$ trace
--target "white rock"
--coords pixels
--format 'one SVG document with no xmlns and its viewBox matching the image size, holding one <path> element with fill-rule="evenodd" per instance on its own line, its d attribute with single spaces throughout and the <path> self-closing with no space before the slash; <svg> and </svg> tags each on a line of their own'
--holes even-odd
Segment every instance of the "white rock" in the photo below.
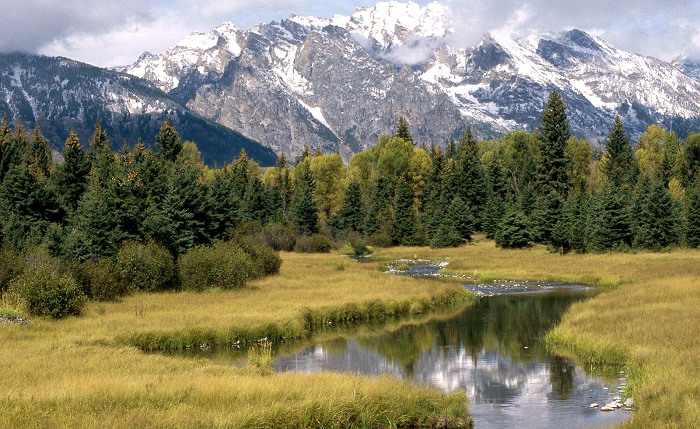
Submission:
<svg viewBox="0 0 700 429">
<path fill-rule="evenodd" d="M 594 403 L 590 404 L 589 408 L 596 408 L 600 405 L 597 403 Z"/>
<path fill-rule="evenodd" d="M 634 402 L 633 398 L 627 398 L 624 403 L 624 406 L 630 408 L 632 408 L 634 406 Z"/>
<path fill-rule="evenodd" d="M 614 411 L 615 409 L 615 408 L 608 406 L 610 405 L 606 405 L 599 409 L 602 411 L 608 412 L 609 411 Z"/>
</svg>

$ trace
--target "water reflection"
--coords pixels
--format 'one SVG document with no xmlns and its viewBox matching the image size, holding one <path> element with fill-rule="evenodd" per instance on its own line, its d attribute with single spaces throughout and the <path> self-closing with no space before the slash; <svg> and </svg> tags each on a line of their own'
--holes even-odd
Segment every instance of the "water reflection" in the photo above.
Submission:
<svg viewBox="0 0 700 429">
<path fill-rule="evenodd" d="M 483 298 L 474 306 L 447 320 L 435 320 L 420 324 L 408 325 L 392 331 L 331 340 L 316 344 L 292 355 L 278 357 L 275 361 L 276 370 L 310 372 L 325 370 L 374 375 L 386 374 L 440 387 L 447 391 L 464 390 L 470 399 L 470 410 L 478 428 L 529 427 L 599 427 L 621 422 L 628 414 L 624 412 L 605 413 L 585 407 L 592 402 L 609 403 L 615 394 L 615 386 L 606 385 L 600 378 L 588 374 L 569 360 L 549 354 L 545 347 L 542 336 L 557 323 L 572 303 L 591 296 L 592 290 L 567 291 L 531 294 L 492 296 Z"/>
</svg>

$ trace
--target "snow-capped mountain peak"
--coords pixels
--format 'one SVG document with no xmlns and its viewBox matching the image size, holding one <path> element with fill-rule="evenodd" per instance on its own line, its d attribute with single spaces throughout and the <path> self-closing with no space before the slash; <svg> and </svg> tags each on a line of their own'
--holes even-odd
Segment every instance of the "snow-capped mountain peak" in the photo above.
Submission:
<svg viewBox="0 0 700 429">
<path fill-rule="evenodd" d="M 596 141 L 605 136 L 616 114 L 622 117 L 634 140 L 652 123 L 659 123 L 683 135 L 700 125 L 700 66 L 683 60 L 673 64 L 621 50 L 601 38 L 576 29 L 555 33 L 543 33 L 533 30 L 524 35 L 514 34 L 508 26 L 491 32 L 475 47 L 453 46 L 453 12 L 436 1 L 422 7 L 416 3 L 391 1 L 356 9 L 352 16 L 337 15 L 327 18 L 292 15 L 288 19 L 256 26 L 244 32 L 227 22 L 207 33 L 194 33 L 160 55 L 144 55 L 126 71 L 153 82 L 205 116 L 269 144 L 277 150 L 293 153 L 307 144 L 342 151 L 344 156 L 369 146 L 403 114 L 419 131 L 416 136 L 440 143 L 459 133 L 469 124 L 484 137 L 497 135 L 509 129 L 535 129 L 539 125 L 541 110 L 551 90 L 559 90 L 568 106 L 573 134 Z"/>
<path fill-rule="evenodd" d="M 452 31 L 449 21 L 450 9 L 435 1 L 423 7 L 412 1 L 405 3 L 391 1 L 378 3 L 374 6 L 357 8 L 351 16 L 336 15 L 330 19 L 293 15 L 289 18 L 294 22 L 317 29 L 330 25 L 338 26 L 347 30 L 351 33 L 375 41 L 384 49 L 392 47 L 402 46 L 407 39 L 425 38 L 434 39 L 443 38 Z"/>
</svg>

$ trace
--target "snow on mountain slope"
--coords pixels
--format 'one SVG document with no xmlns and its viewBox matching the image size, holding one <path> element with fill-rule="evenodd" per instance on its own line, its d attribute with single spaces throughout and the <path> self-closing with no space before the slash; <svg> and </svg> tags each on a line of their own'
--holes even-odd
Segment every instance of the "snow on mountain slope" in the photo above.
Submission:
<svg viewBox="0 0 700 429">
<path fill-rule="evenodd" d="M 220 75 L 230 60 L 240 55 L 241 49 L 237 41 L 240 31 L 231 22 L 227 22 L 206 33 L 193 33 L 183 39 L 175 46 L 158 55 L 144 53 L 133 65 L 119 68 L 119 70 L 150 81 L 164 91 L 170 91 L 179 86 L 182 76 L 192 74 L 205 78 L 211 75 Z"/>
<path fill-rule="evenodd" d="M 293 15 L 287 20 L 259 25 L 244 32 L 227 23 L 205 34 L 196 32 L 160 55 L 145 54 L 125 71 L 150 80 L 205 116 L 268 143 L 279 152 L 288 144 L 292 154 L 307 144 L 349 154 L 374 143 L 380 124 L 390 124 L 402 113 L 425 141 L 441 143 L 470 124 L 484 137 L 493 137 L 509 129 L 533 130 L 539 125 L 541 110 L 551 89 L 559 89 L 568 105 L 573 133 L 596 141 L 605 136 L 615 116 L 620 115 L 634 139 L 649 125 L 656 122 L 683 135 L 700 126 L 700 68 L 690 63 L 672 64 L 619 50 L 603 40 L 578 30 L 541 34 L 534 31 L 522 38 L 503 31 L 493 31 L 476 46 L 467 49 L 449 45 L 453 31 L 451 9 L 435 1 L 423 7 L 412 1 L 405 3 L 391 1 L 357 9 L 351 16 L 334 15 L 331 19 Z M 243 104 L 265 99 L 265 106 L 234 106 L 224 96 Z M 233 118 L 222 106 L 259 118 Z M 282 125 L 273 125 L 275 113 L 281 115 Z M 435 124 L 426 123 L 426 117 L 435 117 Z M 456 124 L 451 115 L 459 116 Z"/>
</svg>

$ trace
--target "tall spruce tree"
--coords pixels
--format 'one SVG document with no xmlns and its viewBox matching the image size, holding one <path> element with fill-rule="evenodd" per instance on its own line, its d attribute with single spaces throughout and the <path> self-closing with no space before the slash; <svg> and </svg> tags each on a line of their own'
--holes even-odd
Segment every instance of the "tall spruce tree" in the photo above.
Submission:
<svg viewBox="0 0 700 429">
<path fill-rule="evenodd" d="M 58 166 L 54 177 L 55 187 L 64 206 L 69 212 L 73 212 L 77 207 L 80 200 L 87 186 L 87 178 L 91 168 L 90 164 L 76 134 L 72 130 L 65 143 L 63 154 L 64 162 Z"/>
<path fill-rule="evenodd" d="M 644 175 L 636 189 L 634 209 L 634 247 L 647 249 L 658 250 L 680 243 L 682 226 L 680 207 L 670 194 L 666 186 L 659 180 L 653 181 Z"/>
<path fill-rule="evenodd" d="M 360 184 L 356 181 L 351 181 L 345 190 L 342 203 L 341 208 L 337 216 L 337 223 L 339 228 L 346 231 L 363 232 L 364 217 L 361 191 Z"/>
<path fill-rule="evenodd" d="M 627 192 L 611 184 L 607 184 L 594 194 L 589 210 L 587 237 L 587 249 L 596 252 L 629 248 L 632 244 L 633 236 L 631 212 Z"/>
<path fill-rule="evenodd" d="M 631 143 L 622 123 L 618 115 L 616 118 L 612 129 L 608 135 L 606 142 L 606 152 L 602 170 L 609 181 L 615 186 L 621 186 L 631 188 L 636 180 L 637 168 L 632 149 Z"/>
<path fill-rule="evenodd" d="M 393 221 L 394 237 L 394 241 L 398 244 L 405 245 L 411 243 L 414 230 L 415 216 L 413 204 L 413 193 L 408 183 L 402 178 L 399 182 L 396 188 L 394 202 L 394 217 Z"/>
<path fill-rule="evenodd" d="M 399 119 L 396 131 L 394 136 L 402 139 L 407 142 L 414 143 L 413 137 L 410 131 L 408 122 L 406 118 L 402 116 Z"/>
<path fill-rule="evenodd" d="M 159 156 L 168 161 L 174 162 L 176 159 L 178 154 L 182 151 L 183 145 L 179 134 L 176 129 L 172 126 L 167 118 L 163 122 L 158 135 L 155 138 Z"/>
<path fill-rule="evenodd" d="M 472 132 L 470 127 L 468 127 L 457 148 L 457 160 L 455 168 L 455 174 L 459 185 L 458 192 L 455 196 L 459 196 L 469 209 L 473 220 L 477 228 L 480 228 L 481 213 L 485 198 L 484 175 L 481 165 L 478 152 L 477 141 Z"/>
<path fill-rule="evenodd" d="M 311 172 L 310 165 L 311 156 L 307 155 L 298 163 L 295 170 L 294 213 L 296 220 L 297 232 L 303 235 L 310 235 L 318 232 L 318 208 L 314 197 L 315 183 Z"/>
<path fill-rule="evenodd" d="M 527 218 L 523 213 L 516 209 L 511 209 L 504 217 L 495 236 L 496 245 L 503 248 L 522 248 L 528 246 L 532 239 L 529 223 Z"/>
<path fill-rule="evenodd" d="M 542 115 L 542 123 L 539 134 L 540 140 L 539 144 L 541 157 L 538 170 L 538 194 L 547 195 L 553 191 L 557 193 L 562 197 L 566 196 L 570 183 L 568 162 L 565 155 L 566 146 L 570 137 L 569 124 L 566 112 L 566 106 L 557 90 L 550 93 Z"/>
<path fill-rule="evenodd" d="M 700 248 L 700 181 L 696 180 L 687 190 L 685 202 L 686 230 L 686 241 L 689 247 Z"/>
<path fill-rule="evenodd" d="M 51 164 L 52 160 L 49 142 L 42 134 L 37 124 L 32 133 L 31 139 L 29 147 L 28 160 L 30 168 L 31 169 L 41 174 L 45 177 L 49 177 Z"/>
</svg>

